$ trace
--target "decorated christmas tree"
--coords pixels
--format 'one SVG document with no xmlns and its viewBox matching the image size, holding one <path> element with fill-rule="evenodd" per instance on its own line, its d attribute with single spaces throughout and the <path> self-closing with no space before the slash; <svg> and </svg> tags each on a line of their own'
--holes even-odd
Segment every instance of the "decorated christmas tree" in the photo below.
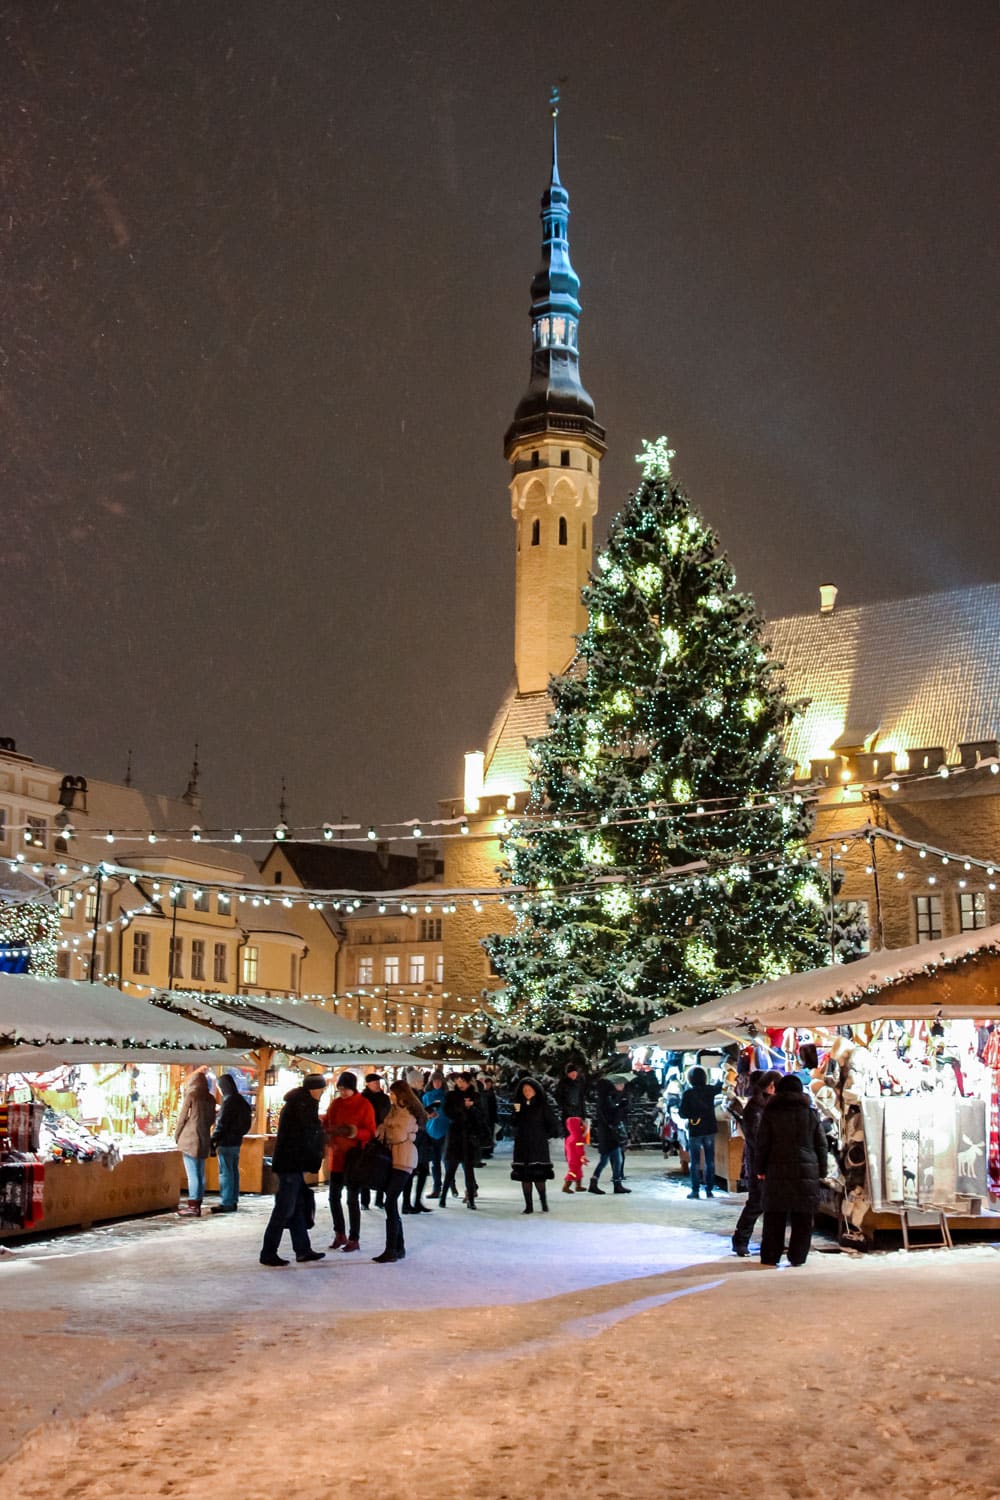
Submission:
<svg viewBox="0 0 1000 1500">
<path fill-rule="evenodd" d="M 655 1017 L 785 973 L 807 969 L 828 959 L 827 888 L 805 849 L 811 814 L 792 786 L 781 742 L 795 708 L 782 695 L 778 667 L 768 659 L 760 617 L 750 597 L 737 592 L 730 563 L 670 472 L 671 451 L 664 439 L 642 446 L 643 482 L 614 522 L 584 597 L 590 618 L 569 671 L 551 683 L 550 733 L 530 746 L 530 793 L 526 809 L 503 844 L 515 929 L 486 943 L 503 984 L 488 1041 L 500 1057 L 552 1070 L 571 1054 L 595 1062 L 612 1052 L 615 1041 L 642 1032 Z"/>
</svg>

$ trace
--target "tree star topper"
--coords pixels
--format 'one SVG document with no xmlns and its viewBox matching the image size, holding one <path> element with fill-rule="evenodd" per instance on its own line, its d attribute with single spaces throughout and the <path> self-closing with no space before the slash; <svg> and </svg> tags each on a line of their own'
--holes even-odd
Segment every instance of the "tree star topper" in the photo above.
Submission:
<svg viewBox="0 0 1000 1500">
<path fill-rule="evenodd" d="M 674 450 L 668 446 L 668 440 L 665 434 L 652 443 L 647 440 L 642 440 L 642 451 L 634 460 L 643 467 L 643 478 L 666 479 L 670 477 L 672 460 L 676 455 Z"/>
</svg>

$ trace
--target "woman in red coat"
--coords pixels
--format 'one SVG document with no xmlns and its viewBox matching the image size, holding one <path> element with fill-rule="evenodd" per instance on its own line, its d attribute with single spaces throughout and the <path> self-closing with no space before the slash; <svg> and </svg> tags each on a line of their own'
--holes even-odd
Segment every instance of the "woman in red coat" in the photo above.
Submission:
<svg viewBox="0 0 1000 1500">
<path fill-rule="evenodd" d="M 357 1076 L 347 1070 L 337 1079 L 336 1094 L 321 1119 L 327 1139 L 329 1179 L 329 1201 L 335 1235 L 330 1248 L 341 1249 L 346 1253 L 359 1250 L 360 1236 L 360 1203 L 358 1186 L 345 1183 L 344 1169 L 347 1152 L 355 1146 L 362 1147 L 373 1138 L 376 1128 L 375 1115 L 370 1101 L 357 1091 Z M 346 1226 L 341 1198 L 345 1185 L 347 1194 L 348 1222 Z"/>
</svg>

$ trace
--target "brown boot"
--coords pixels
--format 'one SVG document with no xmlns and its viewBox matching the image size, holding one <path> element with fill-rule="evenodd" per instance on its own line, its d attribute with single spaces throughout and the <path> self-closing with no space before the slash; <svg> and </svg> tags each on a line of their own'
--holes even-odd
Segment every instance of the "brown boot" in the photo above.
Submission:
<svg viewBox="0 0 1000 1500">
<path fill-rule="evenodd" d="M 576 1192 L 584 1192 L 587 1190 L 583 1181 L 582 1178 L 576 1183 Z"/>
<path fill-rule="evenodd" d="M 572 1193 L 573 1189 L 572 1183 L 574 1182 L 571 1177 L 567 1177 L 564 1182 L 562 1189 L 563 1193 Z"/>
</svg>

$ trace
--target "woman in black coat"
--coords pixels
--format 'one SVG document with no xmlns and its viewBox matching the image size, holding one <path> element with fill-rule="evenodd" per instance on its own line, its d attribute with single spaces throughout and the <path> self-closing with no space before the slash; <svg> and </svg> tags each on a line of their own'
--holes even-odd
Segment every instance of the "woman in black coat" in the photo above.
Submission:
<svg viewBox="0 0 1000 1500">
<path fill-rule="evenodd" d="M 819 1198 L 819 1183 L 828 1170 L 826 1137 L 804 1091 L 801 1079 L 791 1073 L 778 1080 L 775 1093 L 760 1120 L 756 1138 L 755 1162 L 758 1179 L 763 1181 L 763 1227 L 760 1262 L 764 1266 L 778 1266 L 784 1246 L 786 1223 L 791 1222 L 788 1250 L 789 1263 L 794 1266 L 805 1264 L 810 1247 L 813 1218 Z"/>
<path fill-rule="evenodd" d="M 614 1074 L 600 1079 L 597 1086 L 594 1124 L 599 1158 L 588 1189 L 592 1194 L 603 1195 L 605 1190 L 599 1187 L 599 1179 L 604 1166 L 611 1163 L 614 1194 L 626 1194 L 632 1191 L 624 1186 L 624 1148 L 628 1138 L 629 1100 L 626 1092 L 627 1074 Z"/>
<path fill-rule="evenodd" d="M 442 1106 L 449 1123 L 448 1133 L 445 1139 L 445 1157 L 446 1171 L 439 1202 L 441 1208 L 447 1207 L 448 1195 L 454 1186 L 459 1165 L 462 1166 L 466 1190 L 465 1201 L 468 1208 L 475 1209 L 478 1186 L 475 1175 L 476 1156 L 481 1147 L 486 1126 L 485 1116 L 475 1084 L 470 1073 L 463 1072 L 456 1075 L 454 1089 L 446 1094 Z"/>
<path fill-rule="evenodd" d="M 549 1140 L 562 1135 L 561 1125 L 540 1083 L 532 1077 L 524 1077 L 518 1082 L 513 1099 L 513 1154 L 511 1178 L 521 1183 L 525 1205 L 523 1214 L 533 1213 L 532 1188 L 537 1190 L 542 1213 L 548 1211 L 546 1184 L 554 1175 L 549 1149 Z"/>
</svg>

